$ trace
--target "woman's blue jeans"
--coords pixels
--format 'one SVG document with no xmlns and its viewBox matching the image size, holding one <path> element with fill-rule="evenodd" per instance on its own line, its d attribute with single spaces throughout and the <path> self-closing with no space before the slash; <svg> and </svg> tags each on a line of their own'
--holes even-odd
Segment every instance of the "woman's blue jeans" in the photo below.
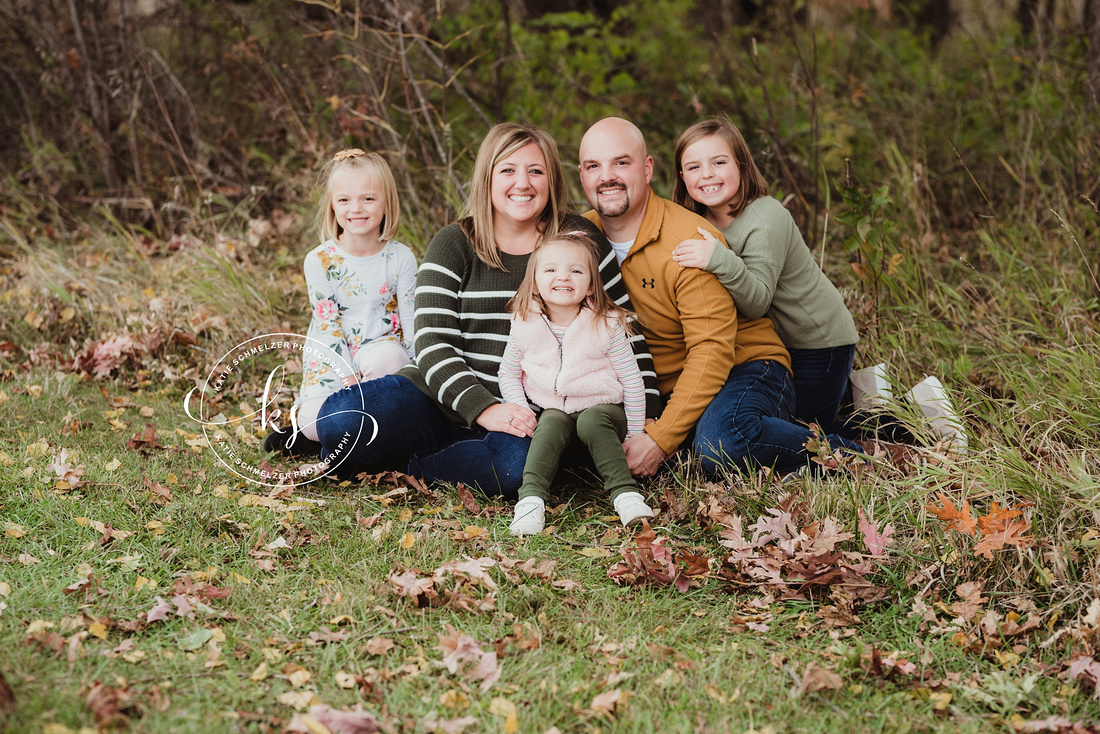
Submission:
<svg viewBox="0 0 1100 734">
<path fill-rule="evenodd" d="M 362 471 L 371 472 L 400 465 L 410 474 L 428 481 L 459 482 L 479 487 L 484 493 L 514 496 L 520 486 L 530 440 L 499 432 L 490 432 L 478 427 L 464 428 L 451 421 L 433 400 L 424 395 L 411 381 L 398 375 L 391 375 L 347 388 L 330 396 L 322 406 L 317 421 L 318 433 L 325 457 L 337 452 L 334 462 L 338 476 L 351 477 Z"/>
<path fill-rule="evenodd" d="M 733 368 L 725 385 L 713 399 L 697 423 L 693 447 L 706 474 L 716 474 L 722 469 L 750 470 L 760 467 L 770 467 L 780 472 L 792 470 L 808 463 L 812 454 L 803 446 L 814 434 L 809 429 L 790 421 L 795 393 L 790 372 L 780 363 L 768 360 L 757 360 L 743 363 Z M 861 452 L 862 446 L 834 434 L 825 436 L 832 448 L 844 448 Z"/>
</svg>

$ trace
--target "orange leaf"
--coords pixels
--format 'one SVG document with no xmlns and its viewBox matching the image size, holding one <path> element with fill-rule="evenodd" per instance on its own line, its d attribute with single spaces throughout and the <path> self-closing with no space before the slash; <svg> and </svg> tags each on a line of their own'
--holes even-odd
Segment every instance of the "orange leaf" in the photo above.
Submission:
<svg viewBox="0 0 1100 734">
<path fill-rule="evenodd" d="M 999 508 L 998 503 L 993 501 L 992 508 L 988 514 L 977 519 L 979 532 L 983 535 L 989 535 L 996 532 L 1003 531 L 1007 528 L 1007 521 L 1021 516 L 1022 514 L 1019 509 Z"/>
<path fill-rule="evenodd" d="M 935 504 L 926 505 L 925 508 L 940 519 L 948 522 L 947 530 L 955 530 L 967 535 L 973 535 L 977 526 L 977 521 L 971 516 L 969 502 L 964 499 L 960 508 L 956 509 L 951 500 L 945 493 L 937 493 L 943 506 L 938 508 Z"/>
<path fill-rule="evenodd" d="M 989 535 L 974 546 L 974 552 L 990 560 L 994 559 L 991 551 L 1002 549 L 1005 545 L 1013 545 L 1019 547 L 1026 547 L 1034 540 L 1033 536 L 1024 535 L 1030 530 L 1030 524 L 1022 519 L 1009 524 L 1002 530 L 997 531 Z"/>
</svg>

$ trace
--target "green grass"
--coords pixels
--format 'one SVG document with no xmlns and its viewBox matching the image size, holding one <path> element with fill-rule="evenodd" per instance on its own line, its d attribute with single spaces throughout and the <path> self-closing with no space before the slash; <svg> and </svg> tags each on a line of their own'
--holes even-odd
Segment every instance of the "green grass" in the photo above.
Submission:
<svg viewBox="0 0 1100 734">
<path fill-rule="evenodd" d="M 968 555 L 966 543 L 950 537 L 921 508 L 933 488 L 952 492 L 953 483 L 990 486 L 969 495 L 976 508 L 989 497 L 1024 496 L 1036 502 L 1035 525 L 1086 554 L 1080 534 L 1094 522 L 1076 515 L 1043 516 L 1069 493 L 1062 484 L 1029 493 L 994 478 L 1027 470 L 1024 460 L 991 462 L 987 439 L 962 467 L 929 467 L 908 475 L 829 476 L 779 488 L 750 477 L 708 487 L 687 472 L 660 481 L 651 491 L 673 488 L 689 512 L 685 520 L 657 528 L 679 548 L 692 548 L 721 561 L 716 527 L 702 528 L 693 507 L 711 495 L 726 496 L 749 525 L 787 490 L 799 491 L 817 520 L 831 514 L 854 532 L 858 507 L 898 527 L 888 566 L 870 577 L 889 591 L 885 601 L 857 609 L 861 624 L 829 630 L 817 612 L 836 599 L 779 603 L 746 586 L 734 593 L 716 577 L 685 593 L 663 586 L 618 587 L 606 574 L 625 535 L 604 519 L 610 504 L 579 485 L 564 490 L 555 533 L 522 541 L 507 536 L 508 509 L 474 518 L 451 489 L 400 496 L 388 506 L 379 500 L 390 488 L 321 481 L 265 507 L 243 504 L 253 490 L 186 442 L 196 428 L 183 414 L 181 386 L 163 384 L 134 389 L 123 380 L 97 384 L 46 370 L 11 368 L 3 388 L 4 469 L 0 497 L 0 574 L 7 607 L 0 616 L 0 669 L 15 693 L 1 720 L 6 731 L 75 730 L 97 724 L 84 699 L 96 681 L 125 691 L 135 706 L 124 710 L 134 731 L 267 731 L 287 725 L 296 711 L 281 694 L 305 691 L 337 709 L 361 705 L 396 731 L 427 731 L 424 721 L 474 717 L 470 731 L 503 730 L 505 718 L 489 710 L 497 697 L 516 705 L 520 731 L 765 731 L 989 731 L 1014 716 L 1096 720 L 1100 711 L 1089 687 L 1049 675 L 1028 679 L 1040 666 L 1064 662 L 1075 645 L 1047 644 L 1049 630 L 1021 638 L 1017 659 L 963 650 L 948 631 L 934 629 L 911 611 L 918 591 L 948 607 L 958 582 L 984 577 L 988 608 L 1003 615 L 1031 599 L 1053 629 L 1066 625 L 1045 614 L 1048 606 L 1072 618 L 1090 598 L 1074 588 L 1095 582 L 1095 569 L 1082 557 L 1044 590 L 1032 584 L 1032 565 L 1048 566 L 1049 556 L 1006 552 L 990 563 Z M 446 562 L 477 557 L 557 560 L 552 578 L 575 583 L 569 590 L 521 573 L 513 581 L 493 566 L 495 611 L 472 613 L 448 606 L 419 608 L 392 593 L 385 578 L 395 571 L 414 568 L 424 576 Z M 449 626 L 501 655 L 502 676 L 488 691 L 441 666 L 440 638 Z M 231 591 L 191 618 L 175 616 L 127 631 L 162 598 L 170 602 L 186 578 Z M 62 447 L 85 470 L 83 487 L 60 491 L 48 466 Z M 901 652 L 918 670 L 888 677 L 870 671 L 870 649 Z M 810 663 L 835 671 L 841 688 L 794 695 Z M 163 448 L 144 454 L 125 445 L 150 421 Z M 592 710 L 595 697 L 618 689 L 627 699 L 609 715 Z M 107 542 L 83 518 L 134 533 Z M 173 499 L 162 505 L 144 486 L 143 477 L 168 487 Z M 487 529 L 485 538 L 457 541 L 454 534 L 471 525 Z M 360 690 L 336 683 L 342 672 L 371 681 Z M 382 655 L 371 652 L 375 638 L 391 638 L 395 646 Z M 292 664 L 311 673 L 307 682 L 291 683 Z M 380 512 L 383 517 L 369 530 L 355 521 Z M 87 575 L 91 592 L 64 592 Z M 116 414 L 100 389 L 128 405 Z M 470 586 L 466 595 L 483 600 L 490 591 Z M 290 548 L 263 551 L 281 537 Z M 401 547 L 406 533 L 418 534 L 410 548 Z M 250 678 L 266 662 L 264 680 Z M 117 430 L 103 413 L 127 425 Z M 79 431 L 63 435 L 75 418 Z M 127 639 L 133 647 L 111 655 Z"/>
</svg>

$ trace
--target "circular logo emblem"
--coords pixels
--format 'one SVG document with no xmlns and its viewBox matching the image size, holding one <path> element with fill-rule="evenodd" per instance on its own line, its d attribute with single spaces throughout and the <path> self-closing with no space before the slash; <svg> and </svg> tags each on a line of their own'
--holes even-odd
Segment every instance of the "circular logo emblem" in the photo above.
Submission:
<svg viewBox="0 0 1100 734">
<path fill-rule="evenodd" d="M 304 386 L 289 379 L 286 364 L 289 358 L 299 357 L 303 366 L 302 382 L 310 381 L 314 388 L 313 393 L 336 392 L 349 382 L 358 388 L 357 372 L 345 358 L 335 354 L 321 342 L 308 336 L 289 333 L 272 333 L 254 337 L 228 351 L 214 364 L 202 386 L 193 388 L 184 399 L 184 412 L 201 426 L 208 445 L 219 462 L 237 476 L 250 482 L 268 487 L 309 484 L 336 471 L 359 442 L 371 443 L 377 435 L 378 424 L 366 410 L 361 388 L 350 390 L 342 410 L 326 415 L 323 420 L 342 435 L 311 464 L 288 470 L 273 469 L 264 461 L 255 459 L 262 436 L 271 431 L 281 434 L 283 442 L 291 448 L 295 442 L 308 440 L 301 433 L 302 429 L 318 425 L 317 404 L 304 418 L 309 422 L 303 426 L 299 421 L 299 405 L 289 405 L 292 394 Z"/>
</svg>

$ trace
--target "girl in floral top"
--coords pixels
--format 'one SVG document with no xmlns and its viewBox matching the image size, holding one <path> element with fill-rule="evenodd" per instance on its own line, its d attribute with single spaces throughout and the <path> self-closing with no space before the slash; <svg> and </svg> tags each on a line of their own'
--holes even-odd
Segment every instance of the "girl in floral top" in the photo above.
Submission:
<svg viewBox="0 0 1100 734">
<path fill-rule="evenodd" d="M 303 384 L 297 404 L 297 426 L 303 437 L 317 441 L 317 414 L 326 397 L 348 386 L 391 374 L 411 363 L 414 354 L 413 307 L 417 265 L 411 250 L 395 240 L 400 209 L 396 186 L 390 167 L 380 155 L 356 149 L 339 151 L 323 170 L 324 189 L 318 214 L 322 243 L 305 257 L 304 272 L 312 312 L 303 359 Z"/>
</svg>

